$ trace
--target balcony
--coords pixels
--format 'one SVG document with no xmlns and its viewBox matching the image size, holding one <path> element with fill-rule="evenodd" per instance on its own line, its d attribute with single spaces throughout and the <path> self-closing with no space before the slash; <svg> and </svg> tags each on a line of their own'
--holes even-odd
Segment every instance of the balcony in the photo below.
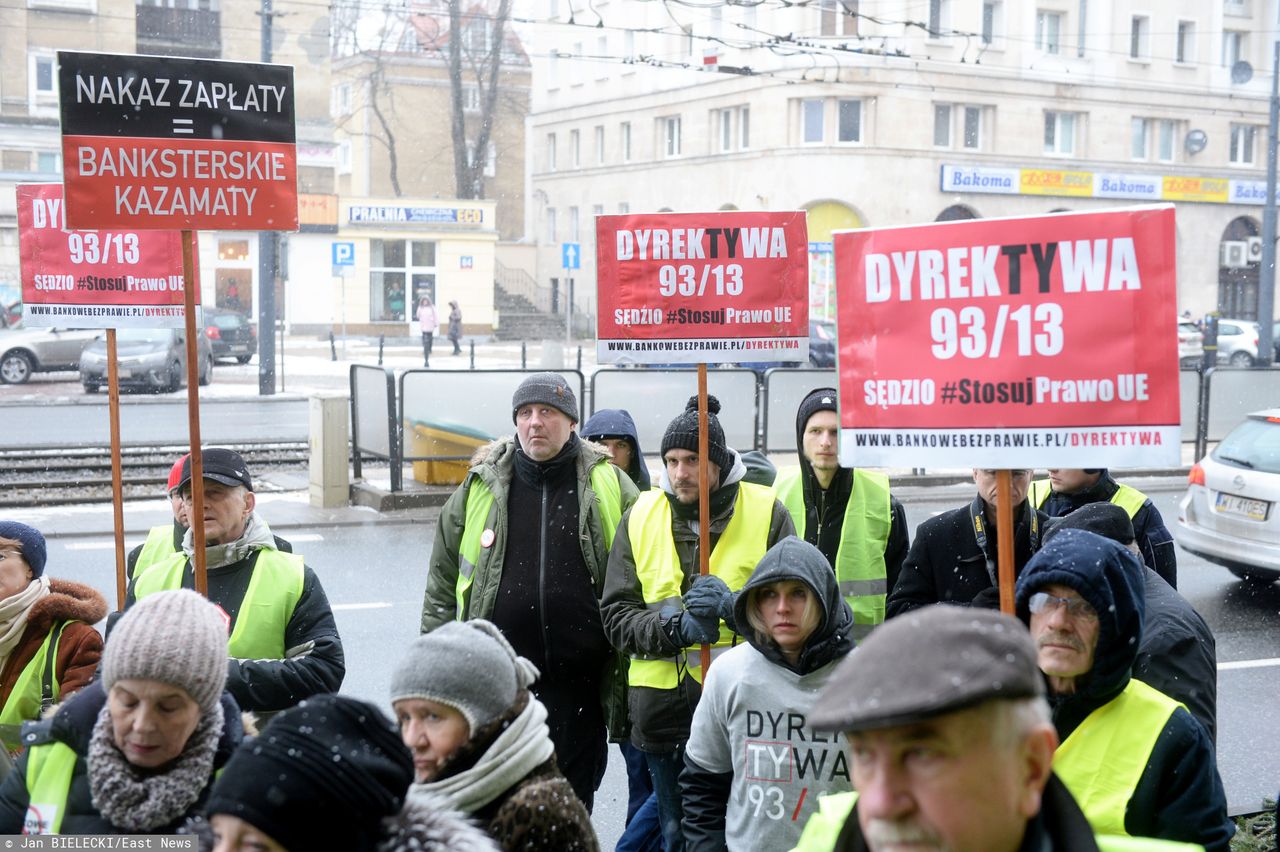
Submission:
<svg viewBox="0 0 1280 852">
<path fill-rule="evenodd" d="M 174 8 L 146 5 L 136 5 L 137 54 L 184 56 L 200 58 L 221 58 L 220 11 Z"/>
</svg>

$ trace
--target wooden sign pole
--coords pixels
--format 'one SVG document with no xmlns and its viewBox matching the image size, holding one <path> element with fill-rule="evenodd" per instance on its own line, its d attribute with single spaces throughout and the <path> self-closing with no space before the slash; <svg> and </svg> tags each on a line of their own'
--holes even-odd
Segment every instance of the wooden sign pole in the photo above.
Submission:
<svg viewBox="0 0 1280 852">
<path fill-rule="evenodd" d="M 710 537 L 709 478 L 709 462 L 708 457 L 709 447 L 708 418 L 707 367 L 706 363 L 698 363 L 698 461 L 699 483 L 699 575 L 709 574 Z M 702 678 L 704 684 L 711 661 L 710 645 L 703 644 L 700 649 Z"/>
<path fill-rule="evenodd" d="M 112 485 L 118 610 L 124 610 L 126 596 L 126 574 L 122 501 L 122 469 L 119 410 L 120 402 L 116 328 L 107 328 L 106 333 L 108 380 L 109 424 L 112 467 Z"/>
<path fill-rule="evenodd" d="M 188 521 L 193 537 L 193 567 L 195 591 L 207 597 L 206 544 L 203 522 L 204 495 L 199 412 L 199 362 L 197 341 L 195 280 L 194 231 L 182 230 L 182 243 L 187 364 L 189 437 L 190 441 L 191 505 Z"/>
<path fill-rule="evenodd" d="M 996 537 L 998 553 L 997 573 L 999 590 L 1000 610 L 1007 614 L 1014 615 L 1014 586 L 1015 582 L 1014 569 L 1015 558 L 1014 531 L 1014 508 L 1011 504 L 1011 471 L 1007 469 L 996 470 L 997 480 L 997 524 Z"/>
</svg>

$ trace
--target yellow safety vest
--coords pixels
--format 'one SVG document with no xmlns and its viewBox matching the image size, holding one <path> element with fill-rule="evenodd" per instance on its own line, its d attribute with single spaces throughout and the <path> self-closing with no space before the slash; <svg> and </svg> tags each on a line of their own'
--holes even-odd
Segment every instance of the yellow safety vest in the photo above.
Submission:
<svg viewBox="0 0 1280 852">
<path fill-rule="evenodd" d="M 258 553 L 249 584 L 238 611 L 235 624 L 228 642 L 228 655 L 242 659 L 283 659 L 285 650 L 285 632 L 302 593 L 304 581 L 304 561 L 301 556 L 263 547 Z M 157 592 L 182 588 L 182 581 L 188 559 L 185 553 L 179 553 L 147 569 L 143 574 L 135 576 L 134 593 L 137 600 Z"/>
<path fill-rule="evenodd" d="M 486 529 L 497 530 L 494 494 L 482 478 L 473 475 L 468 489 L 463 533 L 459 548 L 458 574 L 455 586 L 456 620 L 466 620 L 469 611 L 470 593 L 482 549 L 481 536 Z M 605 459 L 592 466 L 589 476 L 599 513 L 606 551 L 611 547 L 622 512 L 621 488 L 618 479 L 618 470 Z"/>
<path fill-rule="evenodd" d="M 652 611 L 680 605 L 684 576 L 672 533 L 672 512 L 666 493 L 650 491 L 640 495 L 629 514 L 628 531 L 646 608 Z M 709 571 L 723 580 L 730 590 L 737 591 L 743 586 L 768 548 L 768 538 L 775 499 L 771 488 L 741 481 L 731 519 L 716 543 L 709 558 Z M 676 689 L 682 660 L 677 657 L 649 659 L 633 656 L 629 668 L 629 685 L 663 689 Z M 684 651 L 683 665 L 696 680 L 701 681 L 701 668 L 697 658 L 699 648 Z M 731 647 L 735 635 L 721 622 L 719 639 L 712 648 L 713 654 Z"/>
<path fill-rule="evenodd" d="M 1127 806 L 1147 766 L 1152 750 L 1174 711 L 1183 705 L 1135 678 L 1131 678 L 1125 690 L 1113 700 L 1093 711 L 1061 744 L 1054 755 L 1053 769 L 1071 792 L 1095 831 L 1108 834 L 1127 835 L 1124 824 Z"/>
<path fill-rule="evenodd" d="M 60 686 L 55 672 L 58 647 L 61 635 L 68 622 L 60 621 L 53 625 L 35 654 L 18 677 L 0 713 L 0 740 L 12 753 L 21 747 L 20 734 L 21 724 L 25 721 L 39 720 L 41 714 L 60 699 Z"/>
<path fill-rule="evenodd" d="M 856 791 L 820 796 L 818 808 L 807 821 L 800 839 L 792 852 L 831 852 L 858 799 Z M 1197 844 L 1184 843 L 1157 839 L 1095 835 L 1095 840 L 1101 852 L 1203 852 L 1203 847 Z"/>
<path fill-rule="evenodd" d="M 846 507 L 834 566 L 841 593 L 852 609 L 854 617 L 853 637 L 857 640 L 865 638 L 873 627 L 884 621 L 887 590 L 887 569 L 884 557 L 888 542 L 892 518 L 888 477 L 882 473 L 853 469 L 854 482 Z M 803 498 L 803 484 L 800 467 L 783 471 L 775 484 L 779 497 L 792 516 L 798 538 L 805 538 L 807 514 Z"/>
<path fill-rule="evenodd" d="M 1119 484 L 1118 489 L 1108 501 L 1125 509 L 1131 520 L 1147 501 L 1147 496 L 1138 490 L 1123 484 Z M 1047 479 L 1034 481 L 1030 486 L 1030 498 L 1034 507 L 1042 508 L 1046 502 L 1051 492 L 1051 482 Z"/>
<path fill-rule="evenodd" d="M 174 548 L 173 543 L 174 528 L 170 525 L 152 527 L 137 559 L 133 571 L 133 576 L 138 576 L 151 566 L 164 560 L 179 551 Z"/>
<path fill-rule="evenodd" d="M 23 835 L 59 834 L 65 813 L 69 789 L 77 760 L 75 751 L 64 743 L 56 741 L 31 747 L 28 752 L 25 778 L 29 802 L 22 831 Z"/>
</svg>

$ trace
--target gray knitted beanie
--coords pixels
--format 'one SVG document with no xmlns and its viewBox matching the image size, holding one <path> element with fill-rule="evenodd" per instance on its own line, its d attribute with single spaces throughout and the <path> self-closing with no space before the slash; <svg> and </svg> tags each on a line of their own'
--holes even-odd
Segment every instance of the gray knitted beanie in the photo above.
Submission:
<svg viewBox="0 0 1280 852">
<path fill-rule="evenodd" d="M 103 688 L 109 691 L 116 681 L 127 679 L 156 680 L 182 689 L 200 705 L 202 712 L 210 712 L 220 701 L 227 675 L 228 623 L 217 607 L 195 592 L 183 589 L 160 592 L 145 596 L 125 612 L 110 634 L 101 661 Z"/>
<path fill-rule="evenodd" d="M 540 372 L 529 376 L 517 388 L 512 398 L 513 422 L 519 409 L 528 404 L 539 403 L 548 405 L 559 410 L 575 423 L 579 422 L 579 412 L 576 396 L 564 377 L 555 372 Z"/>
<path fill-rule="evenodd" d="M 417 698 L 435 701 L 457 709 L 467 721 L 472 733 L 499 717 L 513 705 L 520 690 L 526 688 L 537 679 L 539 672 L 531 662 L 517 654 L 495 625 L 485 620 L 477 619 L 464 622 L 449 622 L 414 640 L 394 671 L 390 691 L 390 701 Z"/>
</svg>

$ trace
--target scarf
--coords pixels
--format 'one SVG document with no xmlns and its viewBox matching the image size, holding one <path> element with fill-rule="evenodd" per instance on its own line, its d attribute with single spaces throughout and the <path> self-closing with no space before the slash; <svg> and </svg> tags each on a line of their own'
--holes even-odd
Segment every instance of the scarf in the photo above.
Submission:
<svg viewBox="0 0 1280 852">
<path fill-rule="evenodd" d="M 24 590 L 0 601 L 0 671 L 4 669 L 10 655 L 21 639 L 25 631 L 32 606 L 37 602 L 50 594 L 50 580 L 46 577 L 42 576 L 32 580 Z"/>
<path fill-rule="evenodd" d="M 206 547 L 206 569 L 212 569 L 236 563 L 246 558 L 256 549 L 276 549 L 274 538 L 267 523 L 254 511 L 249 517 L 241 537 L 231 542 Z M 191 557 L 194 553 L 193 534 L 189 528 L 184 535 L 182 547 L 187 556 Z"/>
<path fill-rule="evenodd" d="M 547 711 L 541 702 L 531 696 L 527 706 L 494 741 L 474 766 L 443 779 L 426 783 L 413 783 L 409 795 L 416 797 L 430 794 L 441 798 L 453 809 L 469 814 L 477 811 L 489 804 L 552 756 L 554 751 L 546 722 Z"/>
<path fill-rule="evenodd" d="M 133 766 L 115 744 L 108 704 L 104 705 L 99 713 L 90 741 L 87 765 L 92 804 L 109 823 L 128 832 L 138 833 L 151 832 L 184 817 L 196 803 L 213 777 L 215 753 L 224 727 L 224 712 L 220 702 L 208 713 L 204 714 L 179 755 L 162 771 L 149 771 Z"/>
</svg>

